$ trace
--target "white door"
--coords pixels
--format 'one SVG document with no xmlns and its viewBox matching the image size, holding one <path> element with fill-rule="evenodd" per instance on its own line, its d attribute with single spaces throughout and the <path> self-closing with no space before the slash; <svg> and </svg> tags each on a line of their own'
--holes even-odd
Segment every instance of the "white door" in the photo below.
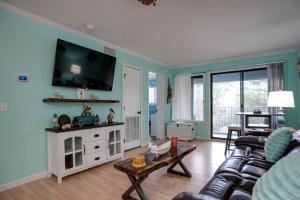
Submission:
<svg viewBox="0 0 300 200">
<path fill-rule="evenodd" d="M 156 138 L 159 139 L 165 139 L 165 132 L 164 115 L 164 101 L 166 97 L 165 94 L 164 90 L 165 88 L 164 79 L 164 75 L 160 73 L 157 73 L 157 102 L 156 107 L 157 105 L 156 122 Z"/>
<path fill-rule="evenodd" d="M 125 144 L 124 146 L 125 150 L 137 147 L 141 145 L 140 133 L 141 125 L 141 70 L 137 68 L 130 66 L 124 65 L 123 68 L 123 109 L 125 125 Z"/>
</svg>

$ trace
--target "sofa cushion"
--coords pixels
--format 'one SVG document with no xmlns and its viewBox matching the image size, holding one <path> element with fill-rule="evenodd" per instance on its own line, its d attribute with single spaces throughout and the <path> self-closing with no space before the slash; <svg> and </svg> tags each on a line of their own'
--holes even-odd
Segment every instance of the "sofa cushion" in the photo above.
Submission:
<svg viewBox="0 0 300 200">
<path fill-rule="evenodd" d="M 230 197 L 229 200 L 251 200 L 251 195 L 250 195 L 247 193 L 241 190 L 234 190 L 234 191 Z"/>
<path fill-rule="evenodd" d="M 231 157 L 242 157 L 254 159 L 261 160 L 265 160 L 264 153 L 263 149 L 253 149 L 250 147 L 245 145 L 241 145 L 236 147 L 231 155 Z"/>
<path fill-rule="evenodd" d="M 229 192 L 228 191 L 234 187 L 234 183 L 230 180 L 228 180 L 221 176 L 214 176 L 209 182 L 200 192 L 200 194 L 202 194 L 210 196 L 215 198 L 220 199 L 224 198 Z"/>
<path fill-rule="evenodd" d="M 262 159 L 251 158 L 242 156 L 241 157 L 237 156 L 232 156 L 223 162 L 221 166 L 216 170 L 215 174 L 225 173 L 229 173 L 241 176 L 242 178 L 255 181 L 260 177 L 268 170 L 270 169 L 273 164 L 269 162 Z"/>
<path fill-rule="evenodd" d="M 255 181 L 247 180 L 242 178 L 241 176 L 230 173 L 220 173 L 222 174 L 215 175 L 206 185 L 200 192 L 200 194 L 212 197 L 218 199 L 228 199 L 235 200 L 237 199 L 242 200 L 242 199 L 246 200 L 250 200 L 251 196 L 252 190 L 255 184 Z"/>
<path fill-rule="evenodd" d="M 234 157 L 248 157 L 252 150 L 253 149 L 245 145 L 240 145 L 242 146 L 239 146 L 233 150 L 232 154 L 229 156 Z"/>
<path fill-rule="evenodd" d="M 175 196 L 172 200 L 219 200 L 221 199 L 216 199 L 216 198 L 201 194 L 189 192 L 182 192 Z"/>
<path fill-rule="evenodd" d="M 250 136 L 241 136 L 235 140 L 235 144 L 236 146 L 245 145 L 251 147 L 253 149 L 260 148 L 258 149 L 263 149 L 266 141 L 267 139 L 267 137 L 263 136 L 252 136 L 248 135 Z"/>
<path fill-rule="evenodd" d="M 291 129 L 287 127 L 281 127 L 272 132 L 273 133 L 269 136 L 267 141 L 264 147 L 266 161 L 267 160 L 271 162 L 275 162 L 281 158 L 290 142 L 292 141 L 292 135 L 290 132 Z"/>
<path fill-rule="evenodd" d="M 289 144 L 286 149 L 283 155 L 284 156 L 285 156 L 290 152 L 294 150 L 296 148 L 300 146 L 300 130 L 297 130 L 293 135 L 293 139 Z"/>
<path fill-rule="evenodd" d="M 293 200 L 300 199 L 300 190 L 299 192 L 300 184 L 300 151 L 295 150 L 290 153 L 285 157 L 281 159 L 267 172 L 257 181 L 254 187 L 253 192 L 253 200 L 283 200 L 281 199 L 288 200 Z"/>
</svg>

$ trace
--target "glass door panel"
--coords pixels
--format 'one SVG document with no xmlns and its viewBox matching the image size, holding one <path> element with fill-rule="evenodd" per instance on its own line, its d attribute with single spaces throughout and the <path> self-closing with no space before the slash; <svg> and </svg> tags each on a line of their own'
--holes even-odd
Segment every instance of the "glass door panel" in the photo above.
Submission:
<svg viewBox="0 0 300 200">
<path fill-rule="evenodd" d="M 110 143 L 115 141 L 115 139 L 114 134 L 115 136 L 114 131 L 110 131 L 109 134 L 109 141 Z"/>
<path fill-rule="evenodd" d="M 66 154 L 72 152 L 73 150 L 73 138 L 71 137 L 72 138 L 65 139 L 64 142 L 64 146 L 65 152 Z"/>
<path fill-rule="evenodd" d="M 65 170 L 73 168 L 73 154 L 68 154 L 70 155 L 65 155 Z"/>
<path fill-rule="evenodd" d="M 252 112 L 255 110 L 259 110 L 263 112 L 268 112 L 267 102 L 268 94 L 268 86 L 267 69 L 262 69 L 258 70 L 248 71 L 244 72 L 243 88 L 244 98 L 244 111 L 247 112 Z M 250 126 L 259 127 L 264 127 L 269 126 L 268 124 L 270 123 L 267 118 L 260 117 L 251 118 L 250 122 Z"/>
<path fill-rule="evenodd" d="M 121 153 L 121 143 L 119 142 L 117 143 L 116 144 L 116 154 L 117 154 Z"/>
<path fill-rule="evenodd" d="M 120 130 L 116 130 L 116 142 L 118 142 L 122 139 L 121 138 Z"/>
<path fill-rule="evenodd" d="M 111 156 L 115 155 L 115 144 L 113 143 L 109 145 L 109 155 Z"/>
<path fill-rule="evenodd" d="M 228 125 L 233 124 L 240 124 L 240 117 L 235 114 L 240 111 L 241 99 L 241 84 L 240 82 L 241 76 L 240 72 L 229 72 L 231 73 L 213 74 L 211 79 L 212 83 L 212 116 L 211 114 L 212 120 L 212 138 L 227 138 L 227 129 Z"/>
<path fill-rule="evenodd" d="M 75 166 L 77 167 L 83 165 L 83 152 L 79 152 L 75 153 Z"/>
<path fill-rule="evenodd" d="M 75 137 L 75 151 L 82 150 L 83 145 L 82 144 L 82 137 Z"/>
</svg>

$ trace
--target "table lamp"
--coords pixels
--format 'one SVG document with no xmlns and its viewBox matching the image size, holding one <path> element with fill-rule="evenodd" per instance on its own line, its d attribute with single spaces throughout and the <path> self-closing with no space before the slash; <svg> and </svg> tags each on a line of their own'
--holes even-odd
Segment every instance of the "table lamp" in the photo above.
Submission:
<svg viewBox="0 0 300 200">
<path fill-rule="evenodd" d="M 291 91 L 283 91 L 279 90 L 281 91 L 277 91 L 269 92 L 269 94 L 267 104 L 268 107 L 277 107 L 279 108 L 278 113 L 281 116 L 278 116 L 278 122 L 279 126 L 282 126 L 285 121 L 283 109 L 285 107 L 295 107 L 294 102 L 293 92 Z"/>
</svg>

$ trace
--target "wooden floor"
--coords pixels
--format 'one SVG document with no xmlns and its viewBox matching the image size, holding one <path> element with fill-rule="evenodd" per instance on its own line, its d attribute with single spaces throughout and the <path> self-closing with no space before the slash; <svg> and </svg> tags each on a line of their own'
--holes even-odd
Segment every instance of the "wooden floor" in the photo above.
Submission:
<svg viewBox="0 0 300 200">
<path fill-rule="evenodd" d="M 45 178 L 14 188 L 0 193 L 0 200 L 55 200 L 120 200 L 122 193 L 126 191 L 130 185 L 127 175 L 113 168 L 113 163 L 108 163 L 65 178 L 62 184 L 57 184 L 55 177 L 49 178 Z M 150 200 L 169 200 L 177 194 L 183 191 L 198 192 L 210 178 L 218 167 L 225 159 L 224 152 L 225 145 L 223 142 L 211 141 L 201 141 L 197 140 L 189 143 L 197 145 L 197 149 L 182 160 L 193 174 L 192 178 L 187 178 L 176 175 L 166 173 L 166 167 L 159 170 L 151 174 L 142 184 L 143 189 Z M 129 157 L 145 150 L 142 148 L 138 148 L 125 153 L 125 157 Z M 135 192 L 133 196 L 137 196 Z"/>
</svg>

